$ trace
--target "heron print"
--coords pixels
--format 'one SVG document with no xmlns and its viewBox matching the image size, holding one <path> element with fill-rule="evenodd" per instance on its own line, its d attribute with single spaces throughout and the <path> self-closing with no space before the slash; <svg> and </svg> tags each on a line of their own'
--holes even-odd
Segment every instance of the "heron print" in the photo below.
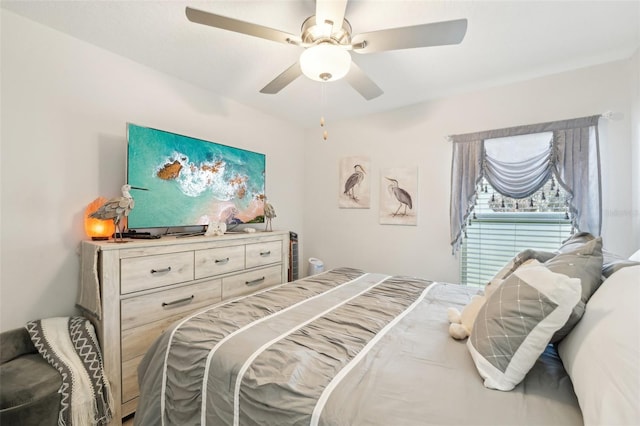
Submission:
<svg viewBox="0 0 640 426">
<path fill-rule="evenodd" d="M 347 157 L 340 160 L 340 168 L 339 185 L 340 183 L 339 204 L 339 208 L 370 208 L 370 187 L 369 183 L 370 179 L 368 175 L 370 170 L 369 159 L 365 157 Z"/>
<path fill-rule="evenodd" d="M 380 224 L 417 225 L 417 207 L 416 203 L 417 185 L 417 169 L 397 168 L 387 169 L 381 171 L 380 198 Z"/>
</svg>

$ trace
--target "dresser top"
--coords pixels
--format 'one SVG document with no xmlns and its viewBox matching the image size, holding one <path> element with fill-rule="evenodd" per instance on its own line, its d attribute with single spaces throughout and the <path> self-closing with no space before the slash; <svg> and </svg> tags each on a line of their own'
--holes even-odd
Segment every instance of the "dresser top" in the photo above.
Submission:
<svg viewBox="0 0 640 426">
<path fill-rule="evenodd" d="M 282 240 L 285 235 L 288 240 L 289 235 L 289 231 L 258 231 L 250 233 L 241 231 L 226 233 L 221 236 L 206 236 L 202 235 L 194 236 L 163 236 L 157 239 L 131 239 L 125 238 L 123 242 L 118 242 L 112 239 L 107 241 L 97 241 L 85 240 L 81 242 L 84 244 L 91 244 L 97 246 L 103 251 L 139 248 L 197 244 L 216 243 L 232 243 L 241 240 L 253 240 L 257 241 L 264 240 Z"/>
</svg>

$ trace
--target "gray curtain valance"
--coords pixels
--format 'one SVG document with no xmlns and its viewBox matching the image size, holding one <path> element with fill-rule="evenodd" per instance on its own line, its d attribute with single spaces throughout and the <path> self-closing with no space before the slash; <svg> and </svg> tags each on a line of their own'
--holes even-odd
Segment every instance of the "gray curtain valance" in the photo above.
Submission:
<svg viewBox="0 0 640 426">
<path fill-rule="evenodd" d="M 559 131 L 596 126 L 601 115 L 597 115 L 587 117 L 558 121 L 519 126 L 457 135 L 449 136 L 454 143 L 459 142 L 470 142 L 482 140 L 523 135 L 527 134 L 549 132 Z"/>
<path fill-rule="evenodd" d="M 516 199 L 521 199 L 529 196 L 534 193 L 548 181 L 552 174 L 552 150 L 550 148 L 545 151 L 535 156 L 523 161 L 510 162 L 501 161 L 489 156 L 485 149 L 484 156 L 484 177 L 497 192 Z"/>
<path fill-rule="evenodd" d="M 451 136 L 453 146 L 450 211 L 451 242 L 454 254 L 460 246 L 467 219 L 473 210 L 476 199 L 477 184 L 484 177 L 496 191 L 503 195 L 517 199 L 526 198 L 538 190 L 553 176 L 569 195 L 569 208 L 574 226 L 577 230 L 599 235 L 601 230 L 601 186 L 598 131 L 598 120 L 600 115 L 587 117 Z M 485 146 L 485 140 L 549 132 L 553 135 L 548 147 L 537 154 L 512 162 L 497 158 L 488 154 Z"/>
</svg>

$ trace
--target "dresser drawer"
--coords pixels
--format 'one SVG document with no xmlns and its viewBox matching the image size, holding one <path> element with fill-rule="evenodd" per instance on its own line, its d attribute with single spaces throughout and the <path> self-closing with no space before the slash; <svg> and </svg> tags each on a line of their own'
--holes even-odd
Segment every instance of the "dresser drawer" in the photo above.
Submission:
<svg viewBox="0 0 640 426">
<path fill-rule="evenodd" d="M 122 343 L 122 353 L 121 357 L 123 362 L 133 358 L 144 354 L 155 340 L 174 323 L 190 313 L 183 315 L 181 314 L 168 317 L 161 320 L 157 321 L 137 327 L 123 330 L 121 335 Z M 194 309 L 196 312 L 198 309 Z"/>
<path fill-rule="evenodd" d="M 277 265 L 253 271 L 222 279 L 222 293 L 223 299 L 226 299 L 239 296 L 253 292 L 263 288 L 282 283 L 281 265 Z"/>
<path fill-rule="evenodd" d="M 143 357 L 142 355 L 122 363 L 122 401 L 123 403 L 131 400 L 139 396 L 139 391 L 137 369 Z"/>
<path fill-rule="evenodd" d="M 221 300 L 221 280 L 217 279 L 169 289 L 126 299 L 121 300 L 121 329 L 125 330 L 160 320 L 172 316 L 186 313 L 200 307 L 215 303 Z"/>
<path fill-rule="evenodd" d="M 155 322 L 131 329 L 123 330 L 122 335 L 122 401 L 126 402 L 131 400 L 139 395 L 137 375 L 137 368 L 144 355 L 154 341 L 172 325 L 179 320 L 200 309 L 195 309 L 183 315 L 172 316 Z"/>
<path fill-rule="evenodd" d="M 237 245 L 239 246 L 208 249 L 204 250 L 197 250 L 195 253 L 195 278 L 198 279 L 227 273 L 242 270 L 245 266 L 245 249 L 244 245 Z"/>
<path fill-rule="evenodd" d="M 127 258 L 121 260 L 121 293 L 125 294 L 172 284 L 189 281 L 194 279 L 194 255 L 193 251 L 185 251 L 176 253 L 146 256 L 142 257 Z"/>
<path fill-rule="evenodd" d="M 246 245 L 246 268 L 251 268 L 270 264 L 282 261 L 282 243 L 279 241 L 271 241 L 273 242 L 255 243 Z"/>
</svg>

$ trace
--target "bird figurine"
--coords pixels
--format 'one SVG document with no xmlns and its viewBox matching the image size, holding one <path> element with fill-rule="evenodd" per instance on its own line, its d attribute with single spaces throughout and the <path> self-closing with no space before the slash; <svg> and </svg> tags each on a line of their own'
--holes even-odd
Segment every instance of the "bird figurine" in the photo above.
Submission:
<svg viewBox="0 0 640 426">
<path fill-rule="evenodd" d="M 399 187 L 398 180 L 386 177 L 385 178 L 391 182 L 388 188 L 389 192 L 393 194 L 400 204 L 393 216 L 394 217 L 397 215 L 401 207 L 404 205 L 404 211 L 402 215 L 406 216 L 407 208 L 412 209 L 412 202 L 411 195 L 405 190 Z"/>
<path fill-rule="evenodd" d="M 354 190 L 355 186 L 360 184 L 364 178 L 365 172 L 362 166 L 357 163 L 354 167 L 354 172 L 348 178 L 345 183 L 345 187 L 344 194 L 348 196 L 352 199 L 357 202 L 358 200 L 355 195 Z"/>
<path fill-rule="evenodd" d="M 113 220 L 116 230 L 116 238 L 119 233 L 121 243 L 123 240 L 122 231 L 119 225 L 123 217 L 128 216 L 130 212 L 134 207 L 134 200 L 129 191 L 133 189 L 142 190 L 148 190 L 144 188 L 133 187 L 128 184 L 126 184 L 121 187 L 122 196 L 113 198 L 104 203 L 99 209 L 89 215 L 90 217 L 102 220 Z"/>
<path fill-rule="evenodd" d="M 264 215 L 266 220 L 264 221 L 266 222 L 265 231 L 272 231 L 272 219 L 276 217 L 276 214 L 275 209 L 272 204 L 271 204 L 267 202 L 267 198 L 265 195 L 263 199 L 264 205 Z"/>
</svg>

